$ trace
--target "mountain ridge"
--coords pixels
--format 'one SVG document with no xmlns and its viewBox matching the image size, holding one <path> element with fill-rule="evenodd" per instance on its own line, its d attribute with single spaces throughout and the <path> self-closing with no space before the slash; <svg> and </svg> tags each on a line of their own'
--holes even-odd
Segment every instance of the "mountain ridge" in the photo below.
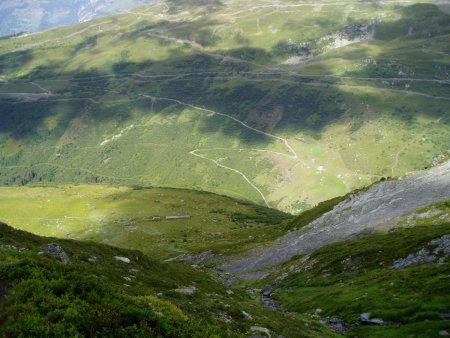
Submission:
<svg viewBox="0 0 450 338">
<path fill-rule="evenodd" d="M 36 1 L 14 0 L 0 4 L 0 37 L 20 35 L 32 33 L 47 29 L 89 21 L 97 17 L 115 14 L 137 7 L 146 3 L 153 2 L 153 0 L 134 0 L 130 1 L 102 0 L 77 0 L 71 4 L 62 2 L 56 0 L 48 1 Z"/>
</svg>

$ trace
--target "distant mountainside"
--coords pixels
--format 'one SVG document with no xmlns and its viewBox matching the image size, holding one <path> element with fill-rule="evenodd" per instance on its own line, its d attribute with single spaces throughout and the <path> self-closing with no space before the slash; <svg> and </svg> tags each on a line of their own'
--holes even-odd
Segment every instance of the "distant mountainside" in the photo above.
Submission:
<svg viewBox="0 0 450 338">
<path fill-rule="evenodd" d="M 450 14 L 432 2 L 402 1 L 241 1 L 235 0 L 195 1 L 168 0 L 139 8 L 124 14 L 30 35 L 0 40 L 0 185 L 22 185 L 46 182 L 65 183 L 97 183 L 184 188 L 209 191 L 251 201 L 292 213 L 298 213 L 319 203 L 388 177 L 394 177 L 424 168 L 450 149 L 450 62 Z"/>
<path fill-rule="evenodd" d="M 12 35 L 24 32 L 35 32 L 50 28 L 78 23 L 87 21 L 97 17 L 119 13 L 132 8 L 148 3 L 156 2 L 153 0 L 73 0 L 69 1 L 53 0 L 9 0 L 0 2 L 0 36 Z"/>
</svg>

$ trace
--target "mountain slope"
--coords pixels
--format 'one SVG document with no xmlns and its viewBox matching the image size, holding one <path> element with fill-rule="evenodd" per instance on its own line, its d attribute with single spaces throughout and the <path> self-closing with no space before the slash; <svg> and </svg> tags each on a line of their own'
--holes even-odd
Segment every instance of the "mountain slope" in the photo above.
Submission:
<svg viewBox="0 0 450 338">
<path fill-rule="evenodd" d="M 138 251 L 121 249 L 99 244 L 40 237 L 16 230 L 0 223 L 0 335 L 37 337 L 48 336 L 89 336 L 204 337 L 245 337 L 261 330 L 268 333 L 289 336 L 318 337 L 332 333 L 311 316 L 283 315 L 264 308 L 239 289 L 228 289 L 204 273 L 179 263 L 160 263 L 149 258 Z M 70 261 L 65 264 L 60 261 L 62 250 Z"/>
<path fill-rule="evenodd" d="M 227 1 L 189 3 L 169 1 L 142 8 L 135 12 L 29 36 L 0 40 L 0 183 L 5 184 L 26 184 L 30 182 L 86 183 L 101 182 L 201 189 L 253 201 L 297 214 L 316 204 L 388 176 L 396 176 L 422 168 L 450 148 L 449 127 L 449 15 L 434 5 L 413 2 L 322 2 L 318 4 L 294 1 L 273 2 L 263 0 L 251 2 Z"/>
<path fill-rule="evenodd" d="M 449 308 L 450 234 L 449 202 L 435 204 L 408 218 L 407 225 L 388 232 L 375 234 L 362 238 L 329 245 L 308 254 L 297 256 L 288 262 L 264 283 L 275 283 L 272 293 L 286 311 L 302 313 L 314 313 L 317 309 L 321 309 L 319 315 L 336 329 L 344 331 L 346 336 L 373 337 L 438 337 L 444 335 L 450 327 Z M 365 317 L 375 319 L 372 323 L 368 320 L 364 323 Z"/>
<path fill-rule="evenodd" d="M 24 33 L 29 33 L 60 26 L 69 25 L 90 20 L 97 17 L 119 13 L 146 3 L 154 2 L 151 0 L 128 0 L 124 1 L 110 0 L 87 0 L 65 1 L 54 0 L 50 1 L 8 0 L 10 1 L 3 1 L 0 5 L 0 37 Z"/>
<path fill-rule="evenodd" d="M 324 203 L 290 221 L 286 215 L 219 196 L 173 189 L 137 189 L 95 186 L 2 188 L 1 219 L 5 217 L 5 212 L 12 204 L 24 217 L 15 216 L 16 225 L 47 233 L 61 231 L 61 236 L 76 229 L 83 235 L 86 219 L 74 220 L 69 211 L 81 211 L 79 203 L 86 207 L 90 222 L 113 211 L 103 225 L 104 229 L 112 228 L 123 241 L 113 243 L 128 247 L 138 247 L 159 261 L 134 250 L 120 249 L 96 243 L 38 237 L 0 224 L 0 298 L 2 333 L 21 332 L 29 336 L 40 336 L 54 332 L 101 332 L 137 332 L 183 336 L 201 336 L 216 334 L 235 337 L 267 332 L 288 337 L 318 336 L 333 337 L 333 333 L 317 323 L 318 319 L 347 336 L 407 336 L 415 331 L 419 337 L 437 337 L 449 328 L 448 285 L 450 248 L 449 239 L 448 160 L 442 165 L 420 174 L 397 181 L 384 181 L 352 194 L 346 199 L 341 197 Z M 195 212 L 194 222 L 220 220 L 216 227 L 230 215 L 235 225 L 243 223 L 232 235 L 232 240 L 243 249 L 258 245 L 269 245 L 269 249 L 257 249 L 258 256 L 240 255 L 247 263 L 256 257 L 256 265 L 249 264 L 241 273 L 256 279 L 248 281 L 243 285 L 224 286 L 212 276 L 211 264 L 216 265 L 236 249 L 216 249 L 229 234 L 224 230 L 217 238 L 211 237 L 206 245 L 215 251 L 196 255 L 182 255 L 181 260 L 194 260 L 193 266 L 172 259 L 160 264 L 157 252 L 169 244 L 162 239 L 145 238 L 146 247 L 142 247 L 135 240 L 157 228 L 177 232 L 180 227 L 189 228 L 188 238 L 195 243 L 177 244 L 185 250 L 206 248 L 191 234 L 197 231 L 193 223 L 187 226 L 181 219 L 154 225 L 141 216 L 153 213 L 154 203 L 160 211 L 196 206 L 206 209 L 211 208 L 207 201 L 218 207 L 209 216 L 204 210 Z M 322 230 L 338 225 L 336 232 L 323 231 L 320 245 L 305 246 L 301 240 L 291 247 L 295 256 L 285 256 L 278 240 L 271 249 L 270 244 L 278 234 L 288 231 L 284 238 L 298 238 L 298 232 L 313 235 L 307 244 L 314 243 L 314 230 L 310 224 L 322 224 Z M 282 260 L 261 278 L 259 256 L 269 251 Z M 99 311 L 110 313 L 101 321 L 92 319 L 84 307 L 99 307 Z M 49 250 L 49 243 L 55 243 L 64 250 L 70 264 L 58 263 L 52 256 L 66 260 L 58 249 Z M 365 218 L 381 208 L 390 210 L 389 215 L 383 212 L 366 224 Z M 399 195 L 403 197 L 401 205 L 384 203 Z M 347 224 L 349 212 L 359 220 L 351 226 Z M 179 207 L 180 198 L 191 199 L 187 206 Z M 94 241 L 111 238 L 108 230 Z M 208 234 L 204 224 L 200 224 L 203 240 Z M 55 308 L 48 312 L 41 304 L 54 304 Z M 110 326 L 111 312 L 114 316 L 116 325 Z M 262 302 L 255 299 L 262 288 Z M 14 325 L 18 316 L 21 320 L 20 328 Z M 135 228 L 136 234 L 130 237 L 129 228 Z M 270 305 L 278 310 L 263 308 L 261 304 Z M 126 212 L 134 214 L 134 218 L 124 217 Z M 345 228 L 353 228 L 353 233 L 349 235 Z M 83 319 L 76 314 L 81 312 L 86 313 Z M 353 239 L 355 230 L 361 238 Z M 273 223 L 257 224 L 272 219 Z M 158 250 L 148 249 L 157 244 Z M 220 279 L 229 283 L 228 276 Z"/>
<path fill-rule="evenodd" d="M 409 213 L 440 201 L 446 201 L 450 199 L 450 160 L 445 163 L 420 174 L 394 181 L 384 181 L 373 185 L 367 189 L 352 194 L 319 217 L 310 223 L 302 223 L 303 218 L 301 214 L 298 220 L 292 223 L 300 228 L 293 231 L 280 238 L 272 245 L 266 248 L 255 250 L 222 267 L 226 271 L 230 273 L 254 276 L 258 272 L 262 273 L 266 270 L 289 260 L 296 255 L 312 252 L 328 244 L 342 241 L 376 232 L 388 230 L 398 225 L 399 221 Z"/>
</svg>

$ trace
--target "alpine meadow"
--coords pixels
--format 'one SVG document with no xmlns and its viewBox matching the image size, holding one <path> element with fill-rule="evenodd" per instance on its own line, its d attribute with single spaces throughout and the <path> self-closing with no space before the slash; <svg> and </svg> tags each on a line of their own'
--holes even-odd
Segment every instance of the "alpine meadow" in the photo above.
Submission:
<svg viewBox="0 0 450 338">
<path fill-rule="evenodd" d="M 450 335 L 450 5 L 449 1 L 379 0 L 249 0 L 90 1 L 79 0 L 65 3 L 19 1 L 0 5 L 0 31 L 11 35 L 0 38 L 0 337 L 439 337 Z"/>
</svg>

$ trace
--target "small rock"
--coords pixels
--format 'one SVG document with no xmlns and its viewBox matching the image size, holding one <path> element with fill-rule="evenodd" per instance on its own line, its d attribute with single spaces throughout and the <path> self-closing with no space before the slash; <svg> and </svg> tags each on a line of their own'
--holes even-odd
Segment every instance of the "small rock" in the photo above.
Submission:
<svg viewBox="0 0 450 338">
<path fill-rule="evenodd" d="M 266 328 L 258 326 L 251 326 L 250 331 L 255 332 L 263 333 L 264 334 L 268 337 L 271 338 L 271 336 L 270 331 Z"/>
<path fill-rule="evenodd" d="M 250 314 L 245 311 L 242 311 L 242 313 L 247 320 L 252 320 L 253 318 Z"/>
<path fill-rule="evenodd" d="M 57 244 L 53 243 L 49 243 L 44 249 L 44 253 L 48 254 L 48 255 L 61 261 L 65 264 L 69 263 L 70 261 L 67 255 L 63 249 L 62 248 L 62 247 Z"/>
<path fill-rule="evenodd" d="M 88 258 L 88 261 L 92 263 L 95 263 L 97 261 L 97 257 L 96 256 L 92 256 Z"/>
<path fill-rule="evenodd" d="M 115 259 L 122 262 L 127 263 L 127 264 L 130 263 L 130 259 L 125 257 L 119 256 L 114 256 L 114 260 Z"/>
<path fill-rule="evenodd" d="M 232 295 L 235 293 L 231 290 L 227 290 L 226 292 L 228 295 Z"/>
<path fill-rule="evenodd" d="M 192 286 L 188 286 L 190 287 L 184 287 L 175 289 L 175 292 L 182 294 L 189 295 L 193 295 L 196 291 L 196 287 Z"/>
<path fill-rule="evenodd" d="M 288 277 L 288 273 L 286 272 L 284 273 L 276 279 L 275 284 L 275 285 L 279 286 L 283 280 L 284 280 Z"/>
<path fill-rule="evenodd" d="M 383 324 L 385 324 L 382 318 L 370 318 L 370 313 L 362 313 L 360 316 L 360 321 L 364 324 L 385 325 Z"/>
<path fill-rule="evenodd" d="M 439 333 L 440 336 L 449 336 L 450 335 L 448 331 L 446 330 L 441 330 Z"/>
<path fill-rule="evenodd" d="M 228 314 L 224 312 L 223 311 L 220 315 L 220 319 L 224 322 L 228 324 L 233 322 L 233 321 L 232 317 Z"/>
<path fill-rule="evenodd" d="M 342 335 L 345 335 L 348 330 L 352 328 L 352 326 L 341 319 L 337 318 L 322 318 L 321 321 L 327 325 L 334 331 Z"/>
<path fill-rule="evenodd" d="M 316 309 L 315 312 L 316 317 L 317 316 L 321 316 L 323 311 L 321 310 L 323 309 Z"/>
<path fill-rule="evenodd" d="M 441 313 L 440 316 L 443 320 L 444 319 L 449 320 L 450 318 L 450 313 Z"/>
<path fill-rule="evenodd" d="M 270 297 L 272 292 L 272 288 L 270 286 L 266 286 L 268 287 L 263 288 L 261 292 L 263 296 Z"/>
<path fill-rule="evenodd" d="M 131 281 L 133 279 L 129 278 L 131 277 L 125 276 L 122 278 L 128 281 Z"/>
</svg>

